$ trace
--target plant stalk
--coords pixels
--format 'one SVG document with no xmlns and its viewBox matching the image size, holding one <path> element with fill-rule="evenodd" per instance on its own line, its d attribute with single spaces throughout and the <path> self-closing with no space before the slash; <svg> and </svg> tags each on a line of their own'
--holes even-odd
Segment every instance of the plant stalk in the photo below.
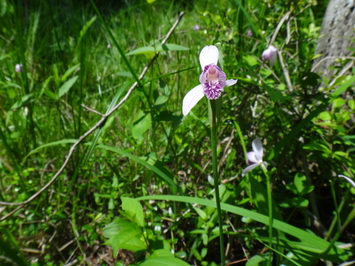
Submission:
<svg viewBox="0 0 355 266">
<path fill-rule="evenodd" d="M 210 115 L 209 115 L 211 130 L 211 141 L 212 159 L 212 163 L 214 182 L 215 195 L 217 211 L 219 227 L 220 252 L 221 264 L 219 265 L 225 266 L 225 251 L 224 244 L 222 216 L 220 201 L 219 187 L 220 181 L 218 170 L 217 147 L 218 140 L 217 135 L 218 117 L 217 113 L 218 109 L 218 100 L 209 100 L 209 107 Z"/>
<path fill-rule="evenodd" d="M 272 248 L 273 238 L 273 210 L 272 201 L 271 186 L 271 182 L 270 177 L 267 170 L 266 166 L 263 164 L 261 164 L 261 167 L 266 177 L 267 189 L 268 206 L 269 218 L 269 240 L 269 244 L 270 248 Z M 271 266 L 271 264 L 272 256 L 271 249 L 270 252 L 270 258 L 269 262 Z"/>
</svg>

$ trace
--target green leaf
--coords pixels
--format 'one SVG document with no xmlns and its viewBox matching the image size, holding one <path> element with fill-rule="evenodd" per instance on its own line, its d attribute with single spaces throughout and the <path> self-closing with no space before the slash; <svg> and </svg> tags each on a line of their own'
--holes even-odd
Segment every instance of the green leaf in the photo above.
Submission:
<svg viewBox="0 0 355 266">
<path fill-rule="evenodd" d="M 325 142 L 321 140 L 315 140 L 310 143 L 303 146 L 303 149 L 308 150 L 319 151 L 323 152 L 327 154 L 331 154 L 331 151 Z"/>
<path fill-rule="evenodd" d="M 205 212 L 199 208 L 197 207 L 193 207 L 199 216 L 204 220 L 208 219 L 207 218 L 207 216 Z"/>
<path fill-rule="evenodd" d="M 279 91 L 284 91 L 286 89 L 286 85 L 283 83 L 281 84 L 279 84 L 277 88 Z"/>
<path fill-rule="evenodd" d="M 174 256 L 171 252 L 164 250 L 156 250 L 147 260 L 140 264 L 138 265 L 141 266 L 168 266 L 166 265 L 173 266 L 188 266 L 191 265 L 179 259 L 174 257 Z"/>
<path fill-rule="evenodd" d="M 294 183 L 297 191 L 296 195 L 297 194 L 301 195 L 306 188 L 307 186 L 307 179 L 305 175 L 301 173 L 296 173 L 295 177 L 294 178 Z"/>
<path fill-rule="evenodd" d="M 76 142 L 78 140 L 74 139 L 65 139 L 63 140 L 56 141 L 48 143 L 47 143 L 38 147 L 30 152 L 23 160 L 23 162 L 31 155 L 40 151 L 43 149 L 51 147 L 54 147 L 60 145 L 68 144 L 72 144 Z"/>
<path fill-rule="evenodd" d="M 259 64 L 255 57 L 250 55 L 245 55 L 247 56 L 243 56 L 243 60 L 250 66 L 254 66 L 258 64 Z"/>
<path fill-rule="evenodd" d="M 355 100 L 354 99 L 350 99 L 348 102 L 348 105 L 354 112 L 355 108 Z"/>
<path fill-rule="evenodd" d="M 59 88 L 57 98 L 58 99 L 60 98 L 69 91 L 77 80 L 78 78 L 78 76 L 75 76 L 73 77 L 67 81 Z"/>
<path fill-rule="evenodd" d="M 163 166 L 159 165 L 158 161 L 153 165 L 142 159 L 123 150 L 113 147 L 105 145 L 100 144 L 95 147 L 99 148 L 117 153 L 123 156 L 125 156 L 131 159 L 144 166 L 148 169 L 156 173 L 160 179 L 161 179 L 167 183 L 173 191 L 179 190 L 181 191 L 180 187 L 178 187 L 174 180 L 174 178 L 171 172 Z"/>
<path fill-rule="evenodd" d="M 43 93 L 47 95 L 47 96 L 53 100 L 56 100 L 57 99 L 57 95 L 54 93 L 49 89 L 48 89 L 50 81 L 54 78 L 51 76 L 47 78 L 43 84 L 41 90 L 40 95 L 41 97 Z"/>
<path fill-rule="evenodd" d="M 341 98 L 336 98 L 338 99 L 334 99 L 332 104 L 333 106 L 331 107 L 335 108 L 338 108 L 343 106 L 346 102 L 345 100 Z"/>
<path fill-rule="evenodd" d="M 141 229 L 135 224 L 124 219 L 120 218 L 116 218 L 113 222 L 107 225 L 103 230 L 103 235 L 109 239 L 104 243 L 112 246 L 115 255 L 119 249 L 125 249 L 136 252 L 137 251 L 144 250 L 147 248 L 145 243 L 143 239 L 143 235 Z"/>
<path fill-rule="evenodd" d="M 267 265 L 267 260 L 266 260 L 264 255 L 256 255 L 252 257 L 247 261 L 246 266 L 256 266 Z"/>
<path fill-rule="evenodd" d="M 141 47 L 131 51 L 126 54 L 128 56 L 133 55 L 148 54 L 155 53 L 157 51 L 154 47 L 150 46 L 144 46 L 146 47 Z"/>
<path fill-rule="evenodd" d="M 150 55 L 153 53 L 164 51 L 185 51 L 189 50 L 189 48 L 174 44 L 164 44 L 163 46 L 159 44 L 160 45 L 154 46 L 156 47 L 151 46 L 147 46 L 138 48 L 129 52 L 126 54 L 127 56 L 132 55 L 136 55 L 145 54 Z"/>
<path fill-rule="evenodd" d="M 61 78 L 61 82 L 64 82 L 75 70 L 79 68 L 80 64 L 76 64 L 78 65 L 74 65 L 74 66 L 69 68 L 64 74 Z"/>
<path fill-rule="evenodd" d="M 22 99 L 18 101 L 13 105 L 12 105 L 10 109 L 12 110 L 15 109 L 20 108 L 22 106 L 32 98 L 33 94 L 27 94 L 29 95 L 25 95 L 21 98 Z"/>
<path fill-rule="evenodd" d="M 273 88 L 267 88 L 268 95 L 269 95 L 271 100 L 276 103 L 283 103 L 285 100 L 286 99 L 280 91 Z"/>
<path fill-rule="evenodd" d="M 160 106 L 166 103 L 168 99 L 168 96 L 164 95 L 160 95 L 156 100 L 155 104 L 153 105 L 158 106 Z"/>
<path fill-rule="evenodd" d="M 159 45 L 157 46 L 157 50 L 160 51 L 164 50 L 167 51 L 167 50 L 172 51 L 188 51 L 189 49 L 189 48 L 175 44 L 167 44 L 169 43 L 162 45 L 164 46 Z"/>
<path fill-rule="evenodd" d="M 318 116 L 318 118 L 324 121 L 331 121 L 331 117 L 332 119 L 330 112 L 328 111 L 323 111 L 325 112 L 321 112 Z"/>
<path fill-rule="evenodd" d="M 95 16 L 90 19 L 92 20 L 90 20 L 85 24 L 80 32 L 80 33 L 77 43 L 76 49 L 79 49 L 81 43 L 83 38 L 87 32 L 88 30 L 91 26 L 96 20 L 97 17 Z"/>
<path fill-rule="evenodd" d="M 282 201 L 284 202 L 279 203 L 280 206 L 284 208 L 288 208 L 295 207 L 299 208 L 304 207 L 308 207 L 309 201 L 302 197 L 296 196 L 291 198 L 286 198 Z"/>
<path fill-rule="evenodd" d="M 144 140 L 145 134 L 151 127 L 152 123 L 151 116 L 149 113 L 145 114 L 141 111 L 140 111 L 135 121 L 134 122 L 132 129 L 132 136 L 137 140 L 141 142 Z"/>
<path fill-rule="evenodd" d="M 288 235 L 293 236 L 300 241 L 294 241 L 287 238 L 285 236 L 279 237 L 280 245 L 283 245 L 288 248 L 291 247 L 295 250 L 300 250 L 300 252 L 306 252 L 317 258 L 329 260 L 335 262 L 344 261 L 349 258 L 348 252 L 335 246 L 330 246 L 329 242 L 321 238 L 310 232 L 298 228 L 276 219 L 273 222 L 273 228 L 281 231 Z M 191 204 L 197 204 L 206 206 L 216 208 L 216 202 L 211 200 L 194 197 L 170 195 L 153 195 L 151 196 L 145 196 L 137 198 L 139 200 L 170 200 L 179 202 L 183 202 Z M 229 212 L 241 216 L 248 217 L 258 222 L 268 225 L 269 221 L 268 216 L 264 215 L 236 206 L 224 203 L 221 203 L 221 210 Z M 329 249 L 328 253 L 323 253 Z"/>
<path fill-rule="evenodd" d="M 143 209 L 140 203 L 136 199 L 124 197 L 121 197 L 122 203 L 122 208 L 125 212 L 130 218 L 131 221 L 135 223 L 139 226 L 143 227 L 144 225 L 144 216 Z"/>
</svg>

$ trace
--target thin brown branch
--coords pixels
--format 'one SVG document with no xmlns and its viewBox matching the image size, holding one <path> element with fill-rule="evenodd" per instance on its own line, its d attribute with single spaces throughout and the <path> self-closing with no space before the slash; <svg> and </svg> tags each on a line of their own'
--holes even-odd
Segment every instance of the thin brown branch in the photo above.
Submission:
<svg viewBox="0 0 355 266">
<path fill-rule="evenodd" d="M 46 184 L 39 190 L 26 200 L 22 202 L 12 203 L 14 202 L 4 202 L 0 201 L 0 205 L 13 206 L 18 206 L 6 215 L 0 218 L 0 221 L 7 219 L 9 217 L 29 203 L 39 196 L 53 184 L 64 170 L 69 162 L 77 146 L 81 143 L 98 128 L 103 124 L 104 124 L 108 117 L 123 105 L 127 100 L 131 94 L 138 85 L 137 80 L 129 89 L 125 95 L 118 104 L 105 114 L 102 117 L 99 121 L 78 139 L 71 147 L 65 160 L 60 168 L 54 175 L 50 181 Z M 181 20 L 185 12 L 181 12 L 173 25 L 161 43 L 163 46 L 167 41 Z M 149 68 L 154 62 L 157 58 L 160 52 L 156 52 L 154 57 L 150 61 L 144 68 L 139 76 L 139 80 L 142 80 Z"/>
<path fill-rule="evenodd" d="M 278 51 L 278 56 L 281 67 L 283 71 L 284 77 L 289 91 L 292 92 L 293 90 L 292 82 L 291 81 L 288 70 L 287 66 L 285 65 L 283 59 L 281 51 Z"/>
<path fill-rule="evenodd" d="M 291 14 L 291 11 L 289 11 L 289 13 L 288 11 L 280 21 L 277 26 L 271 39 L 269 43 L 269 45 L 272 45 L 275 40 L 278 33 L 281 28 L 281 27 L 285 21 L 289 19 Z"/>
<path fill-rule="evenodd" d="M 105 115 L 89 107 L 84 104 L 82 104 L 80 105 L 86 109 L 86 110 L 94 113 L 100 115 L 98 116 L 103 116 Z"/>
</svg>

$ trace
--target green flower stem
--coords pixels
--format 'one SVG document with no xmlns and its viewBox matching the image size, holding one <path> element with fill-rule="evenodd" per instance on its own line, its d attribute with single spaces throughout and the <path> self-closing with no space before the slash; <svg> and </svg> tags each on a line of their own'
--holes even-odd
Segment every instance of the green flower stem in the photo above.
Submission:
<svg viewBox="0 0 355 266">
<path fill-rule="evenodd" d="M 267 182 L 267 194 L 268 202 L 269 220 L 269 244 L 270 248 L 272 248 L 273 238 L 273 211 L 272 202 L 271 185 L 271 181 L 266 167 L 262 162 L 261 167 L 266 177 Z M 270 265 L 271 263 L 271 250 L 270 252 Z"/>
<path fill-rule="evenodd" d="M 217 211 L 219 227 L 220 250 L 221 264 L 219 265 L 225 266 L 225 251 L 224 244 L 223 229 L 222 216 L 220 204 L 219 186 L 220 182 L 218 170 L 217 149 L 218 138 L 217 137 L 218 115 L 218 108 L 219 100 L 209 100 L 209 117 L 211 129 L 211 140 L 212 158 L 212 162 L 214 182 L 215 195 Z"/>
</svg>

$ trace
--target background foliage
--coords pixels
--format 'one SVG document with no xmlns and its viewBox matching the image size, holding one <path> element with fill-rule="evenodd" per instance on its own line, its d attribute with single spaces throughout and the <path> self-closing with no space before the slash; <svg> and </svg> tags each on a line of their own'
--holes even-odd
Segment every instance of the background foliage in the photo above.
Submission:
<svg viewBox="0 0 355 266">
<path fill-rule="evenodd" d="M 213 200 L 207 106 L 206 98 L 200 102 L 186 118 L 181 115 L 182 97 L 198 83 L 200 72 L 198 54 L 205 45 L 216 44 L 222 54 L 223 69 L 229 78 L 239 79 L 237 85 L 227 88 L 223 94 L 219 138 L 219 168 L 223 179 L 220 188 L 225 214 L 223 218 L 228 262 L 250 258 L 248 265 L 261 265 L 267 262 L 267 232 L 261 215 L 268 215 L 264 176 L 259 168 L 243 178 L 241 174 L 246 165 L 244 152 L 251 149 L 251 142 L 258 135 L 263 141 L 265 157 L 272 180 L 275 218 L 282 222 L 277 228 L 279 235 L 274 261 L 276 265 L 311 265 L 327 260 L 335 263 L 353 259 L 355 190 L 339 174 L 354 178 L 354 117 L 355 103 L 353 96 L 354 73 L 348 73 L 333 81 L 325 80 L 312 69 L 312 61 L 327 1 L 278 1 L 264 0 L 204 1 L 94 1 L 103 17 L 103 22 L 89 1 L 33 1 L 22 3 L 15 1 L 1 0 L 0 9 L 0 201 L 23 202 L 46 184 L 63 163 L 71 144 L 99 120 L 101 116 L 85 106 L 104 114 L 120 100 L 152 56 L 147 47 L 156 47 L 175 21 L 179 12 L 184 10 L 185 16 L 168 42 L 172 48 L 162 52 L 139 86 L 121 108 L 116 112 L 76 150 L 67 168 L 53 185 L 23 209 L 0 223 L 0 261 L 2 265 L 54 265 L 71 263 L 121 265 L 150 265 L 162 262 L 166 265 L 219 265 L 217 220 Z M 261 55 L 273 37 L 281 55 L 273 66 L 261 61 Z M 275 29 L 287 12 L 291 13 L 274 37 Z M 0 206 L 0 216 L 6 215 L 13 207 Z M 315 236 L 313 245 L 301 242 L 311 236 Z M 125 51 L 131 70 L 117 48 Z M 336 242 L 341 248 L 320 249 Z M 15 72 L 15 64 L 22 64 L 22 72 Z M 105 28 L 105 22 L 114 36 L 114 42 Z M 292 237 L 284 236 L 285 229 Z M 302 241 L 295 241 L 298 233 Z"/>
</svg>

